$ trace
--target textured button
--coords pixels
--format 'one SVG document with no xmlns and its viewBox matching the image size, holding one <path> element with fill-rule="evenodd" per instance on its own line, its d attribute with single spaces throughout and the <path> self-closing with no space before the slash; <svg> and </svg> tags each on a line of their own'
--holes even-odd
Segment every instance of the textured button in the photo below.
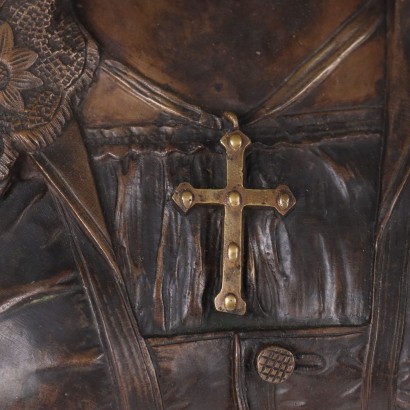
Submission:
<svg viewBox="0 0 410 410">
<path fill-rule="evenodd" d="M 260 377 L 265 381 L 275 384 L 281 383 L 289 379 L 293 372 L 295 367 L 295 360 L 293 354 L 289 351 L 283 348 L 275 346 L 271 346 L 262 350 L 257 357 L 257 369 Z"/>
</svg>

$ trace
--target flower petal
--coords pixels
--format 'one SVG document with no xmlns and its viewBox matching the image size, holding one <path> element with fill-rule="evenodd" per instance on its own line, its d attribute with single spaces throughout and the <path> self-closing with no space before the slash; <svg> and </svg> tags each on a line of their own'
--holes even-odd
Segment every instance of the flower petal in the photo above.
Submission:
<svg viewBox="0 0 410 410">
<path fill-rule="evenodd" d="M 20 93 L 17 89 L 9 85 L 6 89 L 0 92 L 0 105 L 1 105 L 5 108 L 11 111 L 15 111 L 20 112 L 24 110 L 24 103 Z"/>
<path fill-rule="evenodd" d="M 5 23 L 0 26 L 0 56 L 7 52 L 12 50 L 14 45 L 14 41 L 12 29 L 8 23 Z"/>
<path fill-rule="evenodd" d="M 38 56 L 37 53 L 27 49 L 16 48 L 16 49 L 3 54 L 3 60 L 9 63 L 12 67 L 13 71 L 20 70 L 24 70 L 32 66 L 32 65 L 36 60 Z"/>
<path fill-rule="evenodd" d="M 2 91 L 0 91 L 0 107 L 3 108 L 4 106 L 4 92 Z"/>
<path fill-rule="evenodd" d="M 44 83 L 41 79 L 26 71 L 20 71 L 13 74 L 11 79 L 9 85 L 16 88 L 17 89 L 30 89 L 41 86 Z"/>
</svg>

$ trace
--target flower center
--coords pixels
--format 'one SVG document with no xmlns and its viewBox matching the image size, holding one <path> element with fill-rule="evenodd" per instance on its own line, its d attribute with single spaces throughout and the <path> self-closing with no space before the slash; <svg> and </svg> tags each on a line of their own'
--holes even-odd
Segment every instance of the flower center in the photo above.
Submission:
<svg viewBox="0 0 410 410">
<path fill-rule="evenodd" d="M 0 62 L 0 91 L 4 90 L 7 86 L 9 84 L 10 78 L 10 70 L 6 64 L 2 62 Z"/>
</svg>

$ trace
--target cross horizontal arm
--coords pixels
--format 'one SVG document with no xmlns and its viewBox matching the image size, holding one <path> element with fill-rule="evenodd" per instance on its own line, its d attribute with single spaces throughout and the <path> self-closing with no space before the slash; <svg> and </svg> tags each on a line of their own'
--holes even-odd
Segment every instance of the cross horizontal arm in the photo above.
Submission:
<svg viewBox="0 0 410 410">
<path fill-rule="evenodd" d="M 292 193 L 288 187 L 284 185 L 281 185 L 274 189 L 243 189 L 241 193 L 243 200 L 243 206 L 264 207 L 271 207 L 276 209 L 281 215 L 285 215 L 287 213 L 293 208 L 296 203 L 296 201 Z"/>
<path fill-rule="evenodd" d="M 177 188 L 174 193 L 172 198 L 182 211 L 186 213 L 193 207 L 198 204 L 203 205 L 223 205 L 225 200 L 225 189 L 198 189 L 194 188 L 188 183 L 181 183 Z"/>
</svg>

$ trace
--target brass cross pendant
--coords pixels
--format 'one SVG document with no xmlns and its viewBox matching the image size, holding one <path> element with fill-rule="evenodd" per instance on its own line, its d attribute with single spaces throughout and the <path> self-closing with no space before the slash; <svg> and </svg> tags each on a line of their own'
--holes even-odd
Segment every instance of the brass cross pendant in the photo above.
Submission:
<svg viewBox="0 0 410 410">
<path fill-rule="evenodd" d="M 286 185 L 281 185 L 274 189 L 248 189 L 243 186 L 244 176 L 244 154 L 246 149 L 251 143 L 250 139 L 238 129 L 236 117 L 232 113 L 227 113 L 234 123 L 234 130 L 225 134 L 220 141 L 226 150 L 227 172 L 227 180 L 226 187 L 222 189 L 195 189 L 188 183 L 181 183 L 175 191 L 172 198 L 182 211 L 186 213 L 196 205 L 224 205 L 223 253 L 222 264 L 222 289 L 215 299 L 215 308 L 219 311 L 233 314 L 244 315 L 246 311 L 246 303 L 242 297 L 242 272 L 243 250 L 243 207 L 269 207 L 274 208 L 284 217 L 294 206 L 296 201 L 290 189 Z"/>
</svg>

